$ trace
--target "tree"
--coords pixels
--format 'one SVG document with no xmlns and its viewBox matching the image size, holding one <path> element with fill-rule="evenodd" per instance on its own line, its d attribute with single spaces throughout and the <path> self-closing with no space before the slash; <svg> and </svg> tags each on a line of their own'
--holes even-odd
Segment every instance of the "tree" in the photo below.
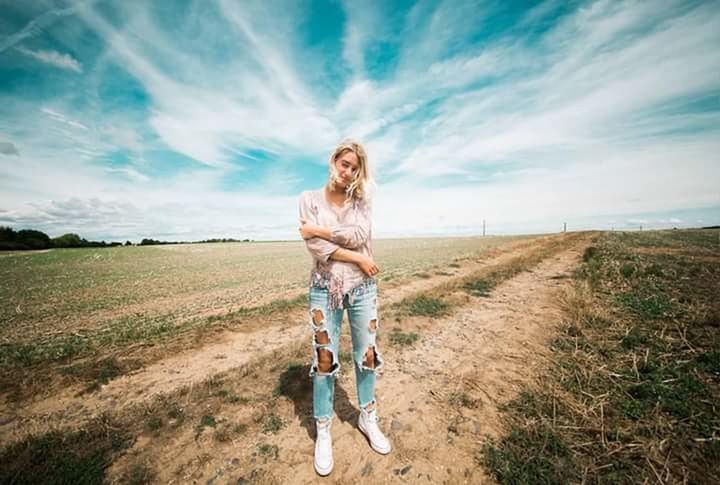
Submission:
<svg viewBox="0 0 720 485">
<path fill-rule="evenodd" d="M 10 242 L 11 241 L 15 241 L 17 237 L 17 233 L 10 227 L 4 226 L 0 226 L 0 241 Z"/>
<path fill-rule="evenodd" d="M 78 235 L 73 233 L 67 233 L 52 240 L 54 246 L 59 248 L 62 247 L 68 248 L 71 247 L 80 247 L 84 245 L 83 243 L 88 243 L 85 241 Z"/>
<path fill-rule="evenodd" d="M 50 237 L 46 234 L 40 231 L 34 230 L 22 230 L 17 233 L 17 242 L 25 246 L 29 249 L 44 249 L 50 247 L 52 243 Z"/>
</svg>

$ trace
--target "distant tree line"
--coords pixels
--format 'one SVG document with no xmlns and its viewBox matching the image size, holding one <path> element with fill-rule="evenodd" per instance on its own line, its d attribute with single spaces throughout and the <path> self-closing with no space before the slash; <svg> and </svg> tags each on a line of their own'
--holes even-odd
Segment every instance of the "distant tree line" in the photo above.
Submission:
<svg viewBox="0 0 720 485">
<path fill-rule="evenodd" d="M 43 232 L 37 230 L 27 229 L 16 231 L 10 227 L 0 226 L 0 250 L 37 250 L 53 248 L 105 247 L 123 246 L 122 242 L 89 241 L 72 232 L 55 238 L 51 238 Z M 195 243 L 240 242 L 250 242 L 250 239 L 241 240 L 230 238 L 217 238 L 191 242 L 179 242 L 163 241 L 145 238 L 138 245 L 184 244 Z M 130 241 L 126 241 L 123 245 L 130 246 L 134 244 Z"/>
<path fill-rule="evenodd" d="M 155 240 L 150 238 L 146 238 L 142 239 L 139 245 L 155 245 L 178 244 L 195 244 L 208 243 L 212 243 L 241 242 L 251 242 L 250 238 L 241 240 L 232 238 L 216 238 L 198 241 L 167 241 Z"/>
<path fill-rule="evenodd" d="M 0 226 L 0 250 L 34 250 L 54 248 L 95 247 L 109 247 L 123 245 L 119 242 L 89 241 L 73 233 L 68 233 L 55 238 L 50 238 L 48 235 L 41 231 L 30 229 L 16 231 L 10 227 Z M 126 245 L 133 244 L 128 241 Z"/>
</svg>

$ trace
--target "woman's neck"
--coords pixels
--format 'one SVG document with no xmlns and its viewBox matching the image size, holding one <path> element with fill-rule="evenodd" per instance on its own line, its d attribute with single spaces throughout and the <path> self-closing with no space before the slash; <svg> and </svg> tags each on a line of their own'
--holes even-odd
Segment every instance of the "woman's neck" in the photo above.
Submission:
<svg viewBox="0 0 720 485">
<path fill-rule="evenodd" d="M 343 198 L 344 199 L 348 198 L 345 188 L 338 188 L 332 189 L 328 183 L 325 187 L 326 193 L 330 196 L 337 199 Z"/>
</svg>

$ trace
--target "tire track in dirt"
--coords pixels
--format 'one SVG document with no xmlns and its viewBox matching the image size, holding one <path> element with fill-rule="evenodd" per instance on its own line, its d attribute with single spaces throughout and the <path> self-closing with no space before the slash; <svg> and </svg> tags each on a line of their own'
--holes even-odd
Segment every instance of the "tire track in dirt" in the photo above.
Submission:
<svg viewBox="0 0 720 485">
<path fill-rule="evenodd" d="M 501 430 L 498 406 L 515 397 L 523 385 L 538 374 L 549 354 L 548 345 L 561 318 L 561 311 L 557 303 L 558 291 L 571 284 L 570 271 L 578 265 L 589 240 L 577 241 L 570 249 L 546 259 L 535 267 L 499 285 L 488 298 L 478 298 L 472 306 L 461 309 L 451 317 L 429 321 L 424 330 L 422 341 L 413 348 L 394 352 L 385 349 L 386 367 L 378 383 L 378 398 L 382 429 L 389 435 L 394 447 L 390 455 L 382 456 L 373 452 L 356 426 L 357 409 L 354 376 L 346 371 L 340 377 L 339 386 L 347 395 L 344 410 L 337 407 L 333 427 L 335 468 L 328 480 L 317 477 L 312 466 L 314 441 L 299 418 L 293 421 L 277 436 L 267 442 L 280 444 L 279 458 L 268 466 L 256 465 L 253 457 L 244 457 L 256 468 L 232 470 L 238 476 L 257 474 L 277 483 L 352 483 L 359 480 L 377 482 L 408 481 L 414 483 L 477 483 L 492 482 L 478 463 L 481 448 L 488 436 L 498 436 Z M 214 465 L 222 467 L 222 459 L 205 467 L 211 471 Z M 464 393 L 470 406 L 459 405 Z M 213 478 L 213 474 L 192 477 L 204 480 Z"/>
<path fill-rule="evenodd" d="M 122 409 L 149 401 L 158 395 L 171 393 L 186 386 L 192 386 L 220 373 L 240 367 L 290 345 L 310 338 L 307 325 L 287 322 L 305 322 L 307 318 L 305 310 L 289 315 L 282 323 L 269 326 L 262 323 L 224 332 L 202 347 L 189 349 L 185 352 L 168 357 L 111 381 L 94 393 L 80 395 L 85 386 L 70 386 L 57 393 L 27 402 L 12 402 L 2 395 L 0 405 L 0 444 L 4 445 L 21 439 L 29 434 L 45 432 L 49 429 L 76 427 L 105 411 Z M 445 282 L 467 276 L 482 269 L 500 266 L 517 257 L 519 252 L 539 250 L 556 240 L 557 236 L 546 236 L 527 240 L 514 241 L 497 247 L 457 268 L 447 268 L 453 270 L 451 274 L 425 279 L 419 278 L 407 284 L 382 290 L 382 306 L 397 302 L 410 295 L 427 290 Z"/>
</svg>

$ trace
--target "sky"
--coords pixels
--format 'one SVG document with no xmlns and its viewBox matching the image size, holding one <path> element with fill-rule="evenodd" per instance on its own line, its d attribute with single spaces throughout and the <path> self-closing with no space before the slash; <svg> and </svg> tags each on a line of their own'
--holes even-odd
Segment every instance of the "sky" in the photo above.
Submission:
<svg viewBox="0 0 720 485">
<path fill-rule="evenodd" d="M 377 186 L 372 200 L 374 237 L 465 236 L 481 234 L 484 220 L 489 234 L 517 234 L 587 229 L 683 228 L 720 224 L 720 1 L 371 1 L 253 1 L 35 0 L 31 2 L 0 0 L 0 225 L 41 230 L 53 237 L 72 232 L 93 240 L 198 240 L 216 237 L 263 240 L 298 239 L 298 194 L 326 184 L 329 154 L 345 136 L 364 142 Z"/>
</svg>

